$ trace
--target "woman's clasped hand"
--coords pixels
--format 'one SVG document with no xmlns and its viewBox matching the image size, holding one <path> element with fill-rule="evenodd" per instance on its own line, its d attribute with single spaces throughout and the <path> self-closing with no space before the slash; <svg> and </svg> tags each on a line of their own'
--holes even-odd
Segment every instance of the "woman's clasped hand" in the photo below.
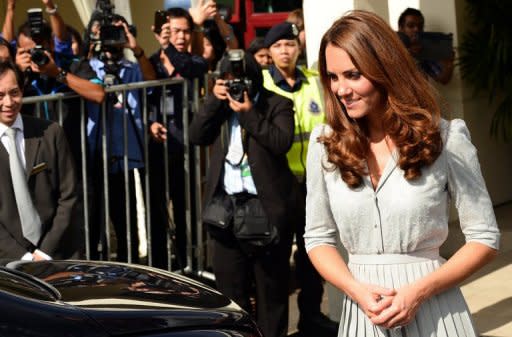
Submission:
<svg viewBox="0 0 512 337">
<path fill-rule="evenodd" d="M 405 286 L 398 289 L 388 288 L 370 284 L 358 283 L 358 288 L 354 293 L 353 298 L 371 321 L 374 324 L 388 329 L 399 328 L 408 324 L 414 319 L 416 313 L 424 299 L 420 290 L 414 285 Z"/>
</svg>

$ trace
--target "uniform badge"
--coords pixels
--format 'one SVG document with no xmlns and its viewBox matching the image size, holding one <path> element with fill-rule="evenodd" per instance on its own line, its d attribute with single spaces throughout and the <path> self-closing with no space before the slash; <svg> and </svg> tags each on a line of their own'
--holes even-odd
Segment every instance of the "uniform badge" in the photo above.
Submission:
<svg viewBox="0 0 512 337">
<path fill-rule="evenodd" d="M 309 105 L 309 109 L 311 113 L 316 114 L 320 113 L 320 108 L 318 104 L 313 100 L 311 100 Z"/>
</svg>

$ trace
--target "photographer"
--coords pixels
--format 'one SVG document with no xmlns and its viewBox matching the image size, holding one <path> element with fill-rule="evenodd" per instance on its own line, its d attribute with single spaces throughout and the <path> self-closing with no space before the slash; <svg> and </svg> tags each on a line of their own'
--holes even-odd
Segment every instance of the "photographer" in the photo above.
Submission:
<svg viewBox="0 0 512 337">
<path fill-rule="evenodd" d="M 16 61 L 18 68 L 25 73 L 27 78 L 24 92 L 26 96 L 36 96 L 73 91 L 85 99 L 95 103 L 102 103 L 105 93 L 98 78 L 86 60 L 76 58 L 66 67 L 60 67 L 56 64 L 54 56 L 54 45 L 50 26 L 44 22 L 35 29 L 29 22 L 25 22 L 18 30 Z M 63 125 L 77 163 L 80 163 L 80 134 L 79 130 L 80 120 L 80 99 L 67 99 L 62 101 Z M 42 107 L 43 118 L 54 120 L 58 119 L 57 101 L 53 102 L 43 102 Z M 34 105 L 24 105 L 23 113 L 34 114 L 35 110 Z"/>
<path fill-rule="evenodd" d="M 153 266 L 168 269 L 167 231 L 169 220 L 168 208 L 164 180 L 164 148 L 163 143 L 167 141 L 169 158 L 168 162 L 169 190 L 170 198 L 173 203 L 173 216 L 175 225 L 177 254 L 179 267 L 184 267 L 186 254 L 185 178 L 183 134 L 183 88 L 181 84 L 167 86 L 164 94 L 161 88 L 156 88 L 150 97 L 150 102 L 155 113 L 150 129 L 150 133 L 154 141 L 150 143 L 149 152 L 151 171 L 150 181 L 152 194 L 151 207 L 152 212 L 151 227 Z M 171 8 L 167 10 L 165 23 L 160 27 L 154 26 L 155 37 L 161 46 L 150 58 L 158 78 L 183 78 L 187 80 L 190 94 L 194 78 L 202 80 L 209 69 L 205 59 L 201 55 L 192 54 L 188 51 L 194 35 L 203 34 L 194 30 L 194 24 L 202 24 L 209 12 L 209 7 L 202 6 L 203 12 L 197 12 L 195 21 L 188 11 L 181 8 Z M 167 125 L 163 125 L 163 117 L 165 113 L 167 117 Z M 165 104 L 166 111 L 162 111 Z"/>
<path fill-rule="evenodd" d="M 190 142 L 199 145 L 211 145 L 211 163 L 204 196 L 203 220 L 213 240 L 213 269 L 219 290 L 249 312 L 253 312 L 249 297 L 253 281 L 256 286 L 256 321 L 266 337 L 286 336 L 288 325 L 288 296 L 289 262 L 293 233 L 298 184 L 287 164 L 286 154 L 292 144 L 294 131 L 293 106 L 291 101 L 263 88 L 261 69 L 252 55 L 239 50 L 232 50 L 219 63 L 221 78 L 216 80 L 212 95 L 208 97 L 202 108 L 194 117 L 190 126 Z M 215 211 L 218 204 L 223 205 L 221 214 Z M 266 229 L 264 235 L 260 227 Z"/>
<path fill-rule="evenodd" d="M 41 29 L 40 44 L 33 41 L 30 25 L 28 21 L 19 28 L 17 43 L 18 47 L 16 55 L 16 64 L 24 72 L 28 71 L 31 79 L 37 82 L 46 81 L 45 85 L 37 85 L 36 91 L 45 94 L 68 91 L 70 89 L 86 99 L 96 103 L 102 103 L 104 96 L 104 91 L 88 65 L 86 60 L 74 59 L 68 69 L 59 67 L 55 62 L 53 54 L 54 46 L 51 36 L 51 31 L 49 26 L 44 23 Z M 33 61 L 33 52 L 39 44 L 42 48 L 38 55 L 45 54 L 46 58 L 42 57 L 44 61 L 38 64 Z"/>
<path fill-rule="evenodd" d="M 437 82 L 444 84 L 449 83 L 452 77 L 454 66 L 454 53 L 452 53 L 450 57 L 440 60 L 422 60 L 420 57 L 424 47 L 421 42 L 420 35 L 424 30 L 424 23 L 425 21 L 423 15 L 419 10 L 412 8 L 407 8 L 399 17 L 398 23 L 400 36 L 410 53 L 416 60 L 420 68 L 424 73 Z"/>
<path fill-rule="evenodd" d="M 63 19 L 58 12 L 58 6 L 51 0 L 41 0 L 44 7 L 44 11 L 49 18 L 49 23 L 51 30 L 53 42 L 52 55 L 56 64 L 60 67 L 67 69 L 74 58 L 73 56 L 77 56 L 78 54 L 73 52 L 74 41 L 76 41 L 76 31 L 71 27 L 65 24 Z M 16 0 L 8 0 L 4 24 L 2 30 L 2 37 L 11 42 L 16 47 L 16 42 L 14 32 L 14 19 Z"/>
<path fill-rule="evenodd" d="M 127 224 L 125 196 L 130 197 L 130 233 L 132 262 L 137 263 L 139 260 L 134 169 L 144 169 L 143 142 L 142 99 L 139 90 L 128 90 L 124 96 L 121 92 L 108 94 L 105 106 L 107 119 L 106 130 L 107 142 L 108 177 L 103 176 L 103 164 L 100 160 L 102 153 L 100 137 L 102 133 L 101 116 L 98 110 L 90 111 L 88 123 L 88 142 L 91 158 L 90 162 L 93 168 L 93 189 L 97 196 L 94 200 L 102 200 L 104 187 L 103 182 L 107 178 L 109 186 L 109 207 L 110 216 L 115 232 L 117 240 L 117 261 L 128 262 L 128 255 Z M 94 14 L 89 25 L 91 29 L 96 31 L 95 41 L 100 43 L 101 48 L 93 55 L 89 62 L 99 78 L 107 85 L 124 84 L 139 82 L 155 79 L 155 73 L 144 52 L 131 32 L 124 17 L 110 13 L 107 8 L 106 12 Z M 95 208 L 92 223 L 97 225 L 90 229 L 91 250 L 93 259 L 99 257 L 98 247 L 100 242 L 100 236 L 104 231 L 100 228 L 103 221 L 100 208 Z M 128 190 L 125 189 L 124 170 L 124 136 L 123 119 L 126 114 L 128 120 L 127 124 L 128 148 L 128 168 L 129 172 Z M 132 50 L 139 63 L 133 63 L 124 57 L 125 48 Z"/>
</svg>

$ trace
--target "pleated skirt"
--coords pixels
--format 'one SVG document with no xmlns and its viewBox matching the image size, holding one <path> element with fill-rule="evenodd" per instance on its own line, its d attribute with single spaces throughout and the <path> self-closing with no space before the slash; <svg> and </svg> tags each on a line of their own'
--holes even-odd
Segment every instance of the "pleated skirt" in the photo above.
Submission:
<svg viewBox="0 0 512 337">
<path fill-rule="evenodd" d="M 466 303 L 460 289 L 456 287 L 435 296 L 422 303 L 413 321 L 400 329 L 387 329 L 374 325 L 356 303 L 346 296 L 343 301 L 338 337 L 477 337 L 473 322 Z M 362 282 L 396 289 L 413 282 L 432 272 L 441 266 L 444 262 L 437 250 L 408 254 L 354 255 L 350 255 L 348 266 L 355 278 Z"/>
</svg>

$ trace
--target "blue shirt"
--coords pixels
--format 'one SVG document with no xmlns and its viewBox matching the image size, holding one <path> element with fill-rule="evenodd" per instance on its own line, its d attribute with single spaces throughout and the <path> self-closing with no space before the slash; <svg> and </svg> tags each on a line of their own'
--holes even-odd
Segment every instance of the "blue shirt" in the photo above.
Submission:
<svg viewBox="0 0 512 337">
<path fill-rule="evenodd" d="M 123 116 L 127 114 L 128 154 L 128 169 L 140 168 L 144 166 L 143 147 L 143 141 L 144 137 L 141 113 L 141 98 L 138 90 L 130 90 L 126 92 L 126 109 L 123 109 L 121 92 L 108 94 L 107 103 L 107 142 L 107 151 L 110 165 L 109 169 L 111 173 L 118 173 L 124 169 L 124 145 Z M 88 119 L 87 131 L 89 148 L 97 155 L 101 153 L 101 144 L 99 140 L 101 136 L 101 116 L 99 106 L 95 109 L 90 109 Z M 133 83 L 143 81 L 142 72 L 138 64 L 122 59 L 120 66 L 119 77 L 122 83 Z M 105 75 L 104 63 L 97 58 L 93 58 L 89 62 L 99 78 L 103 79 Z"/>
</svg>

